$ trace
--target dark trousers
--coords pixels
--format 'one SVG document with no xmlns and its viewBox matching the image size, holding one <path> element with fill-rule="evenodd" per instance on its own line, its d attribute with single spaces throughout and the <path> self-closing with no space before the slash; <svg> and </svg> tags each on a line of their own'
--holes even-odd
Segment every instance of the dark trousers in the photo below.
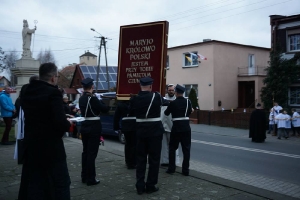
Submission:
<svg viewBox="0 0 300 200">
<path fill-rule="evenodd" d="M 162 141 L 162 135 L 158 136 L 141 138 L 137 138 L 137 163 L 136 176 L 137 180 L 136 185 L 137 190 L 142 190 L 146 187 L 149 188 L 153 187 L 157 184 L 158 180 L 158 176 L 159 170 L 160 160 Z M 145 184 L 145 176 L 147 161 L 147 157 L 148 155 L 149 167 L 147 179 L 147 181 Z"/>
<path fill-rule="evenodd" d="M 82 167 L 81 178 L 87 181 L 87 182 L 91 182 L 95 181 L 96 174 L 95 167 L 95 160 L 97 156 L 99 148 L 100 140 L 100 134 L 98 133 L 82 133 L 83 152 L 82 153 Z"/>
<path fill-rule="evenodd" d="M 3 117 L 4 122 L 5 124 L 5 128 L 1 142 L 8 142 L 9 138 L 9 133 L 11 129 L 12 123 L 12 117 Z"/>
<path fill-rule="evenodd" d="M 132 132 L 124 132 L 124 134 L 126 142 L 124 147 L 125 157 L 125 162 L 128 167 L 131 167 L 136 166 L 136 132 L 134 131 L 130 131 Z"/>
<path fill-rule="evenodd" d="M 19 200 L 38 200 L 36 199 L 43 200 L 70 200 L 70 185 L 71 183 L 66 161 L 62 161 L 57 163 L 53 163 L 50 168 L 50 166 L 40 167 L 42 166 L 27 166 L 26 160 L 23 166 L 22 173 L 21 185 L 19 193 Z"/>
<path fill-rule="evenodd" d="M 169 151 L 169 168 L 168 168 L 171 172 L 175 172 L 176 167 L 175 162 L 176 154 L 176 150 L 177 150 L 180 142 L 181 145 L 183 154 L 182 173 L 184 173 L 188 174 L 189 172 L 190 151 L 191 147 L 191 131 L 186 131 L 188 132 L 184 132 L 172 133 L 172 131 L 170 136 Z"/>
<path fill-rule="evenodd" d="M 295 127 L 292 125 L 293 136 L 297 135 L 296 134 L 296 131 L 299 136 L 300 134 L 300 127 Z"/>
</svg>

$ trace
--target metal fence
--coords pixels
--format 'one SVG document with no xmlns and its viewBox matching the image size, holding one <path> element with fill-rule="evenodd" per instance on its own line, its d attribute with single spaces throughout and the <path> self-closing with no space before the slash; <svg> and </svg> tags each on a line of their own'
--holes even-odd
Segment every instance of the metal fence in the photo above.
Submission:
<svg viewBox="0 0 300 200">
<path fill-rule="evenodd" d="M 265 76 L 268 73 L 264 70 L 268 67 L 264 66 L 262 67 L 260 66 L 256 66 L 254 67 L 250 67 L 252 68 L 246 67 L 238 67 L 238 76 L 242 76 L 261 75 Z"/>
</svg>

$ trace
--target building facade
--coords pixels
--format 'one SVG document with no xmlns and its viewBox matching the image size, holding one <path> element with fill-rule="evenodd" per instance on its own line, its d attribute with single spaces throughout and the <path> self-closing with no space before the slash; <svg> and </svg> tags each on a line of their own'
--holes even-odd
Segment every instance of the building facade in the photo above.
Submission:
<svg viewBox="0 0 300 200">
<path fill-rule="evenodd" d="M 295 54 L 300 52 L 300 15 L 285 16 L 277 15 L 270 15 L 271 35 L 271 48 L 275 48 L 279 47 L 282 52 L 282 58 L 289 59 L 293 58 Z M 288 102 L 289 106 L 294 107 L 300 109 L 300 80 L 299 80 L 290 85 L 289 90 L 288 97 Z M 299 63 L 300 65 L 300 60 Z"/>
<path fill-rule="evenodd" d="M 84 54 L 79 57 L 80 60 L 79 61 L 80 64 L 85 65 L 92 66 L 96 66 L 97 64 L 97 56 L 93 54 L 88 51 L 87 50 Z"/>
<path fill-rule="evenodd" d="M 264 70 L 268 65 L 270 48 L 266 48 L 212 40 L 204 40 L 204 42 L 168 48 L 167 74 L 166 76 L 167 84 L 180 84 L 185 86 L 186 90 L 185 94 L 187 97 L 191 88 L 195 88 L 198 98 L 198 103 L 201 110 L 222 110 L 222 108 L 226 110 L 241 108 L 245 109 L 254 107 L 256 102 L 261 102 L 260 97 L 260 93 L 266 73 Z M 201 60 L 206 58 L 208 60 Z"/>
</svg>

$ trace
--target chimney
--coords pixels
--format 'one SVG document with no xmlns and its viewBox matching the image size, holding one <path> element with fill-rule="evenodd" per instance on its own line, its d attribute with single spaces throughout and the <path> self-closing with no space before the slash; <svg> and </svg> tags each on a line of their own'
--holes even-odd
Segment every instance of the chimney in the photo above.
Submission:
<svg viewBox="0 0 300 200">
<path fill-rule="evenodd" d="M 212 40 L 211 39 L 203 39 L 203 42 L 207 42 Z"/>
</svg>

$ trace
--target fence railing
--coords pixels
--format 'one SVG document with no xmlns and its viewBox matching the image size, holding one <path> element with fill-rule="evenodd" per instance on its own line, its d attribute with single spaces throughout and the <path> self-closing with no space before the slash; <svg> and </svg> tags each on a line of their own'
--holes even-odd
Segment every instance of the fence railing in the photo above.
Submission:
<svg viewBox="0 0 300 200">
<path fill-rule="evenodd" d="M 244 76 L 259 75 L 265 75 L 268 73 L 264 70 L 268 67 L 254 66 L 256 67 L 238 67 L 238 76 Z"/>
<path fill-rule="evenodd" d="M 198 110 L 192 114 L 191 113 L 190 118 L 198 119 L 198 124 L 203 124 L 219 126 L 228 127 L 232 127 L 236 128 L 247 129 L 249 128 L 249 124 L 251 112 L 243 112 L 217 111 L 212 111 Z M 269 113 L 266 113 L 266 118 L 268 114 Z"/>
</svg>

